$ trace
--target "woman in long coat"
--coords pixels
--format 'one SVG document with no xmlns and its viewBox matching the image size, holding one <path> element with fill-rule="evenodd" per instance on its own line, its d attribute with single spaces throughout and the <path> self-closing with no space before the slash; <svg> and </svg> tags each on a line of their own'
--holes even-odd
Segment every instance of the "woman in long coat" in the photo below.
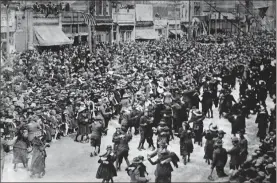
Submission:
<svg viewBox="0 0 277 183">
<path fill-rule="evenodd" d="M 186 124 L 188 123 L 183 122 L 182 126 L 179 130 L 179 132 L 178 136 L 180 139 L 180 154 L 182 155 L 185 166 L 188 160 L 189 163 L 190 159 L 190 155 L 193 151 L 192 134 L 191 130 L 189 130 L 189 125 Z"/>
<path fill-rule="evenodd" d="M 31 177 L 34 177 L 37 173 L 41 179 L 45 174 L 45 160 L 47 156 L 45 151 L 46 147 L 50 147 L 50 145 L 44 143 L 44 136 L 46 135 L 39 131 L 36 135 L 32 142 L 33 146 L 33 153 L 31 165 L 30 169 L 31 173 Z"/>
<path fill-rule="evenodd" d="M 266 110 L 262 105 L 261 108 L 257 115 L 257 117 L 255 123 L 258 123 L 258 130 L 257 137 L 259 137 L 261 141 L 262 140 L 266 137 L 266 133 L 268 125 L 268 114 Z"/>
<path fill-rule="evenodd" d="M 99 179 L 103 179 L 102 183 L 111 181 L 113 183 L 113 177 L 117 176 L 116 168 L 115 168 L 114 164 L 113 164 L 116 159 L 116 157 L 113 153 L 112 146 L 107 146 L 107 152 L 105 154 L 101 155 L 99 161 L 97 162 L 101 164 L 100 165 L 97 171 L 96 178 Z"/>
<path fill-rule="evenodd" d="M 18 136 L 16 141 L 13 147 L 13 160 L 14 168 L 15 172 L 17 169 L 17 165 L 18 163 L 22 163 L 24 167 L 24 168 L 28 168 L 28 148 L 30 147 L 30 143 L 28 140 L 28 131 L 26 127 L 21 127 L 21 129 L 19 129 Z"/>
</svg>

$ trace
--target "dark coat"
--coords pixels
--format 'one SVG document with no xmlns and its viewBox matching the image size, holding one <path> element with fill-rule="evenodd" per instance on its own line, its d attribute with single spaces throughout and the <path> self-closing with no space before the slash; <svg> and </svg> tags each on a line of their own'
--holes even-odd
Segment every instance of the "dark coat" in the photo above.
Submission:
<svg viewBox="0 0 277 183">
<path fill-rule="evenodd" d="M 241 129 L 245 129 L 246 125 L 245 124 L 245 117 L 242 115 L 233 115 L 231 116 L 227 119 L 231 122 L 232 126 L 232 130 L 231 133 L 233 134 L 237 134 Z"/>
<path fill-rule="evenodd" d="M 218 148 L 213 151 L 213 156 L 212 167 L 225 167 L 226 163 L 228 158 L 226 149 L 224 148 Z"/>
<path fill-rule="evenodd" d="M 187 132 L 187 131 L 183 129 L 183 128 L 182 126 L 179 130 L 180 146 L 180 154 L 183 156 L 185 156 L 193 152 L 193 151 L 192 134 Z"/>
<path fill-rule="evenodd" d="M 258 123 L 258 130 L 259 128 L 257 135 L 259 137 L 262 139 L 264 139 L 266 136 L 266 132 L 268 125 L 268 116 L 267 112 L 259 112 L 256 119 L 255 123 Z"/>
<path fill-rule="evenodd" d="M 233 146 L 233 148 L 228 151 L 228 155 L 229 153 L 231 157 L 230 161 L 230 165 L 237 166 L 235 165 L 240 165 L 240 147 L 238 146 Z"/>
</svg>

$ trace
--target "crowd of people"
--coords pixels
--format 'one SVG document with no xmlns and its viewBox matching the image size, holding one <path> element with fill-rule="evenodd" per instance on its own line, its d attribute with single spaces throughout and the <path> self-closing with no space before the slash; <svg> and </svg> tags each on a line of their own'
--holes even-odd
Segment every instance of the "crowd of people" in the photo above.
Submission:
<svg viewBox="0 0 277 183">
<path fill-rule="evenodd" d="M 37 3 L 33 4 L 33 9 L 35 13 L 40 13 L 45 15 L 46 17 L 51 14 L 54 15 L 58 15 L 59 13 L 60 12 L 64 10 L 67 11 L 69 11 L 69 5 L 68 3 L 64 4 L 64 3 L 55 4 L 51 2 L 47 2 L 49 3 L 46 5 L 45 4 L 36 2 Z"/>
<path fill-rule="evenodd" d="M 136 129 L 134 135 L 140 135 L 138 150 L 145 150 L 144 144 L 146 140 L 153 153 L 146 158 L 153 165 L 157 165 L 155 173 L 155 182 L 171 182 L 172 162 L 176 168 L 180 160 L 176 153 L 169 151 L 167 147 L 175 136 L 180 138 L 180 154 L 185 165 L 190 162 L 190 156 L 194 148 L 194 144 L 203 145 L 201 140 L 205 137 L 204 151 L 206 163 L 211 164 L 212 171 L 215 167 L 219 177 L 225 177 L 224 167 L 230 154 L 230 169 L 235 170 L 232 178 L 240 181 L 270 181 L 274 178 L 275 166 L 275 135 L 276 131 L 275 120 L 276 107 L 268 114 L 266 101 L 268 93 L 275 104 L 276 83 L 275 76 L 276 65 L 272 62 L 276 57 L 276 47 L 274 43 L 267 41 L 275 35 L 266 32 L 262 32 L 254 37 L 241 35 L 238 39 L 235 35 L 226 35 L 220 44 L 204 44 L 197 42 L 188 42 L 182 39 L 174 40 L 159 40 L 148 42 L 133 42 L 127 43 L 98 45 L 96 53 L 91 55 L 87 47 L 79 46 L 64 48 L 57 51 L 46 50 L 42 52 L 28 51 L 18 55 L 14 61 L 13 73 L 9 70 L 3 71 L 4 87 L 2 91 L 3 105 L 0 112 L 3 131 L 3 142 L 16 135 L 17 139 L 13 146 L 14 170 L 20 162 L 31 171 L 31 176 L 39 175 L 41 178 L 45 173 L 45 163 L 46 153 L 45 148 L 50 146 L 49 143 L 69 134 L 77 132 L 75 141 L 85 143 L 89 142 L 92 147 L 91 157 L 99 156 L 102 136 L 107 135 L 109 122 L 112 118 L 117 119 L 121 126 L 113 135 L 114 146 L 108 146 L 106 153 L 100 156 L 100 165 L 96 177 L 106 182 L 113 181 L 113 177 L 120 171 L 123 158 L 128 166 L 126 170 L 132 182 L 149 182 L 145 165 L 143 163 L 144 157 L 136 157 L 131 164 L 128 159 L 129 147 L 128 143 L 132 140 L 132 128 Z M 226 132 L 219 130 L 215 124 L 211 124 L 208 129 L 204 129 L 203 121 L 206 117 L 213 118 L 213 106 L 218 107 L 220 116 L 228 119 L 232 125 L 231 131 L 233 146 L 228 152 L 223 146 L 222 140 Z M 252 114 L 257 114 L 258 132 L 257 136 L 262 144 L 259 150 L 248 160 L 247 140 L 244 136 L 246 128 L 245 121 Z M 232 94 L 238 80 L 240 94 L 239 101 L 235 100 Z M 8 141 L 1 150 L 10 151 Z M 31 168 L 28 167 L 28 161 L 32 153 Z M 153 142 L 153 135 L 157 135 L 157 143 Z M 158 159 L 154 163 L 151 158 L 157 155 Z M 222 89 L 218 92 L 218 85 L 222 85 Z M 199 95 L 203 93 L 201 101 Z"/>
</svg>

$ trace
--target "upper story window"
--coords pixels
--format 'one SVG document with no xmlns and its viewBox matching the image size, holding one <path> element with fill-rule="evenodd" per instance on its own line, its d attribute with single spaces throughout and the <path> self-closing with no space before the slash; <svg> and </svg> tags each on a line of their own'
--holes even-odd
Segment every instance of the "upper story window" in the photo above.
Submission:
<svg viewBox="0 0 277 183">
<path fill-rule="evenodd" d="M 200 2 L 194 2 L 194 15 L 200 15 Z"/>
<path fill-rule="evenodd" d="M 110 4 L 108 0 L 105 0 L 106 8 L 106 15 L 109 16 L 110 14 Z"/>
<path fill-rule="evenodd" d="M 103 10 L 104 12 L 103 8 L 104 10 L 103 6 L 104 8 L 103 3 L 105 1 L 101 0 L 97 0 L 95 3 L 96 8 L 95 6 L 96 11 L 96 15 L 101 15 L 99 16 L 103 15 Z"/>
</svg>

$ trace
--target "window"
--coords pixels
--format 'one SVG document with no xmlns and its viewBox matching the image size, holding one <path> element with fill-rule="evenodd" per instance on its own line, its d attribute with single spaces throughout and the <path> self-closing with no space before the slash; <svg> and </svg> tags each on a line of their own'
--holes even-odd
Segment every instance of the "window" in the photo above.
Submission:
<svg viewBox="0 0 277 183">
<path fill-rule="evenodd" d="M 131 41 L 131 33 L 133 32 L 129 31 L 126 31 L 126 39 L 127 41 Z"/>
<path fill-rule="evenodd" d="M 97 42 L 101 42 L 101 35 L 96 35 L 96 40 Z"/>
<path fill-rule="evenodd" d="M 103 0 L 97 0 L 95 4 L 96 4 L 96 9 L 95 7 L 96 11 L 96 15 L 103 15 Z"/>
<path fill-rule="evenodd" d="M 7 38 L 7 34 L 5 33 L 1 33 L 1 38 L 2 40 Z"/>
<path fill-rule="evenodd" d="M 110 11 L 110 4 L 109 0 L 104 1 L 106 2 L 106 14 L 105 15 L 109 16 L 110 14 L 109 15 Z"/>
<path fill-rule="evenodd" d="M 200 15 L 200 2 L 194 2 L 194 15 Z"/>
<path fill-rule="evenodd" d="M 116 39 L 117 33 L 115 32 L 113 32 L 113 37 L 115 41 Z"/>
<path fill-rule="evenodd" d="M 126 32 L 121 31 L 120 34 L 120 41 L 124 42 L 124 33 Z"/>
</svg>

